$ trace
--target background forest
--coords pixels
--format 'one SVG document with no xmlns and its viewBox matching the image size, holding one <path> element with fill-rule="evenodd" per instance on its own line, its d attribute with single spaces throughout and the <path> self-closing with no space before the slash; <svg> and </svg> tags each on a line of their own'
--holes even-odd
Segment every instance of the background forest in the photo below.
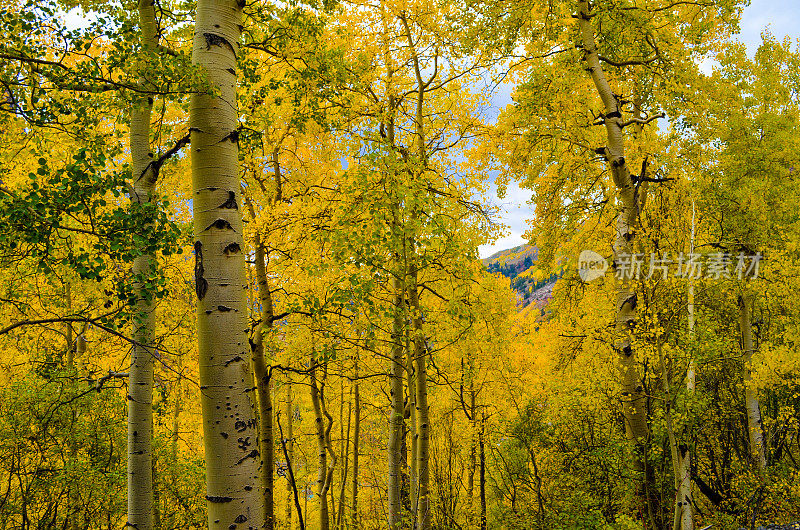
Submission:
<svg viewBox="0 0 800 530">
<path fill-rule="evenodd" d="M 734 0 L 322 0 L 160 0 L 156 1 L 0 0 L 0 528 L 7 529 L 488 529 L 733 529 L 800 520 L 800 305 L 800 57 L 797 43 L 764 33 L 754 54 L 735 38 L 745 3 Z M 504 236 L 500 200 L 517 187 L 532 199 L 527 244 L 481 259 L 478 250 Z M 603 276 L 587 281 L 583 250 L 609 265 Z"/>
</svg>

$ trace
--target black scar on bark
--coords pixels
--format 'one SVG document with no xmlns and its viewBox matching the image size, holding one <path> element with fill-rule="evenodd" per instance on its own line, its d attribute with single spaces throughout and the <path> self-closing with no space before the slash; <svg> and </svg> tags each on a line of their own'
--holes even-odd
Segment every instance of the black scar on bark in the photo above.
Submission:
<svg viewBox="0 0 800 530">
<path fill-rule="evenodd" d="M 195 253 L 195 283 L 196 293 L 199 300 L 202 300 L 207 292 L 208 284 L 207 280 L 203 277 L 204 273 L 202 248 L 202 244 L 200 241 L 196 241 L 194 245 Z"/>
<path fill-rule="evenodd" d="M 220 35 L 213 33 L 203 33 L 207 46 L 207 50 L 210 50 L 212 46 L 226 46 L 235 54 L 235 49 L 231 43 L 227 39 Z"/>
<path fill-rule="evenodd" d="M 226 209 L 238 209 L 238 205 L 235 198 L 235 193 L 232 191 L 228 191 L 228 197 L 226 201 L 219 206 L 219 208 Z"/>
<path fill-rule="evenodd" d="M 233 521 L 236 523 L 240 524 L 245 522 L 248 520 L 246 516 L 242 514 L 241 514 Z"/>
<path fill-rule="evenodd" d="M 221 218 L 216 220 L 203 231 L 213 228 L 220 229 L 227 229 L 234 230 L 230 224 L 227 220 Z"/>
<path fill-rule="evenodd" d="M 606 118 L 621 118 L 621 113 L 617 110 L 611 112 L 606 115 Z"/>
<path fill-rule="evenodd" d="M 612 161 L 612 166 L 616 168 L 623 166 L 625 164 L 625 160 L 624 156 L 619 158 Z"/>
<path fill-rule="evenodd" d="M 622 305 L 629 304 L 631 309 L 632 310 L 636 308 L 637 304 L 637 296 L 634 292 L 634 294 L 625 300 Z"/>
<path fill-rule="evenodd" d="M 247 454 L 243 457 L 237 461 L 237 465 L 240 464 L 249 458 L 257 458 L 261 455 L 257 449 L 253 449 Z"/>
<path fill-rule="evenodd" d="M 239 137 L 239 131 L 238 129 L 234 129 L 224 137 L 221 139 L 219 143 L 220 143 L 224 141 L 229 140 L 233 143 L 237 143 L 238 145 Z"/>
<path fill-rule="evenodd" d="M 247 424 L 243 421 L 238 419 L 235 423 L 234 427 L 237 432 L 243 432 L 247 429 Z"/>
<path fill-rule="evenodd" d="M 206 499 L 210 502 L 219 503 L 225 503 L 230 502 L 234 499 L 232 497 L 222 496 L 214 496 L 206 495 Z"/>
<path fill-rule="evenodd" d="M 230 359 L 224 363 L 225 366 L 229 366 L 231 363 L 239 361 L 241 361 L 244 359 L 240 356 L 238 355 Z"/>
<path fill-rule="evenodd" d="M 220 305 L 216 308 L 221 312 L 226 312 L 231 311 L 231 308 L 226 306 Z"/>
<path fill-rule="evenodd" d="M 630 345 L 626 345 L 622 350 L 624 355 L 629 358 L 632 354 L 632 349 Z"/>
</svg>

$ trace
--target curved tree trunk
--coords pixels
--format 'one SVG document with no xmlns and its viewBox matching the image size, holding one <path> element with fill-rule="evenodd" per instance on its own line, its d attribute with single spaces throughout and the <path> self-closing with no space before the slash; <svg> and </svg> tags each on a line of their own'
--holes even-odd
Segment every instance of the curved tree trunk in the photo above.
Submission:
<svg viewBox="0 0 800 530">
<path fill-rule="evenodd" d="M 316 432 L 318 455 L 318 464 L 317 493 L 320 511 L 320 530 L 330 530 L 330 519 L 328 499 L 328 495 L 335 467 L 335 455 L 332 450 L 330 440 L 330 431 L 332 427 L 332 419 L 325 409 L 324 398 L 324 379 L 317 379 L 318 365 L 314 352 L 312 352 L 310 376 L 311 397 L 315 415 Z M 326 427 L 325 419 L 329 420 Z M 328 463 L 328 456 L 332 458 Z"/>
<path fill-rule="evenodd" d="M 283 443 L 286 450 L 286 455 L 287 477 L 291 478 L 293 474 L 293 407 L 291 374 L 287 372 L 285 376 L 287 378 L 284 383 L 286 387 L 285 401 L 285 412 L 287 424 L 287 431 Z M 293 525 L 292 521 L 293 489 L 292 480 L 287 480 L 286 528 L 291 529 Z"/>
<path fill-rule="evenodd" d="M 247 329 L 247 305 L 242 216 L 239 207 L 238 144 L 238 114 L 236 100 L 236 59 L 241 31 L 243 2 L 235 0 L 198 0 L 192 59 L 199 66 L 211 89 L 192 96 L 190 110 L 195 248 L 195 285 L 198 298 L 198 318 L 199 367 L 205 453 L 209 529 L 262 528 L 265 523 L 257 423 L 249 391 L 252 384 Z"/>
<path fill-rule="evenodd" d="M 630 467 L 638 477 L 639 485 L 636 495 L 643 517 L 653 527 L 659 527 L 658 517 L 660 511 L 652 497 L 654 490 L 646 465 L 646 443 L 649 436 L 649 428 L 646 412 L 646 397 L 641 379 L 632 340 L 636 319 L 637 296 L 630 277 L 624 275 L 616 283 L 615 348 L 618 355 L 619 377 L 626 434 L 634 449 Z M 620 263 L 633 254 L 637 215 L 642 205 L 642 198 L 633 182 L 625 156 L 624 125 L 621 106 L 608 81 L 602 68 L 596 46 L 588 0 L 577 0 L 578 18 L 585 63 L 604 106 L 604 118 L 607 142 L 605 152 L 617 191 L 620 209 L 616 222 L 613 250 L 615 263 Z"/>
</svg>

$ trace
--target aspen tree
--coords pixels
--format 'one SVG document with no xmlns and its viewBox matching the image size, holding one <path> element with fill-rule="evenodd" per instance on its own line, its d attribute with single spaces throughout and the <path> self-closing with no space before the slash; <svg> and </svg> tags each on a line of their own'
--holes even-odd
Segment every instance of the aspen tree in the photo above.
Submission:
<svg viewBox="0 0 800 530">
<path fill-rule="evenodd" d="M 359 528 L 358 504 L 359 457 L 361 418 L 360 383 L 359 374 L 359 349 L 356 348 L 355 358 L 354 377 L 353 406 L 354 410 L 353 454 L 352 503 L 350 508 L 349 523 L 350 528 Z"/>
<path fill-rule="evenodd" d="M 739 314 L 739 325 L 741 333 L 741 345 L 743 353 L 744 369 L 745 401 L 747 416 L 748 434 L 751 457 L 761 472 L 765 471 L 767 464 L 761 414 L 756 389 L 753 385 L 751 364 L 755 347 L 752 334 L 752 312 L 755 298 L 753 294 L 746 293 L 739 296 L 738 302 Z"/>
<path fill-rule="evenodd" d="M 191 153 L 195 244 L 195 288 L 198 299 L 197 322 L 201 400 L 203 418 L 209 529 L 260 528 L 265 525 L 258 433 L 251 395 L 250 350 L 247 337 L 246 275 L 243 248 L 243 227 L 240 206 L 238 167 L 238 121 L 236 95 L 236 59 L 239 47 L 243 3 L 233 0 L 200 0 L 197 5 L 192 60 L 200 69 L 210 86 L 210 90 L 192 95 L 190 108 Z"/>
<path fill-rule="evenodd" d="M 614 258 L 616 262 L 633 254 L 637 220 L 642 198 L 633 182 L 625 155 L 624 122 L 621 105 L 606 77 L 597 51 L 588 0 L 577 0 L 578 20 L 585 63 L 604 106 L 604 123 L 607 135 L 607 144 L 604 151 L 616 186 L 620 208 L 614 232 Z M 645 407 L 646 398 L 637 364 L 637 357 L 633 347 L 632 335 L 636 320 L 637 293 L 633 289 L 632 279 L 626 274 L 616 284 L 616 304 L 615 327 L 617 337 L 615 346 L 618 356 L 622 394 L 622 405 L 626 433 L 630 441 L 634 443 L 632 467 L 639 476 L 641 489 L 637 494 L 651 524 L 655 526 L 658 509 L 652 502 L 646 468 L 645 445 L 649 432 Z"/>
<path fill-rule="evenodd" d="M 148 284 L 155 268 L 155 257 L 149 253 L 134 258 L 133 268 L 136 305 L 133 320 L 133 333 L 132 360 L 129 373 L 128 406 L 128 525 L 141 530 L 148 530 L 154 527 L 153 514 L 154 503 L 152 438 L 153 434 L 152 400 L 155 346 L 155 329 L 154 296 Z M 130 201 L 142 204 L 151 203 L 154 194 L 157 176 L 150 144 L 150 124 L 153 101 L 152 95 L 136 96 L 131 116 L 130 143 L 133 183 Z M 154 0 L 139 0 L 138 7 L 141 46 L 143 55 L 155 53 L 158 43 L 157 25 Z"/>
<path fill-rule="evenodd" d="M 253 333 L 252 352 L 252 362 L 257 393 L 260 450 L 262 458 L 262 470 L 266 524 L 266 528 L 271 530 L 275 526 L 274 505 L 274 444 L 272 390 L 273 384 L 271 372 L 267 366 L 267 352 L 264 340 L 268 340 L 273 325 L 274 309 L 266 268 L 266 255 L 260 232 L 255 231 L 253 238 L 255 267 L 260 309 L 260 321 Z M 252 220 L 256 220 L 256 215 L 251 199 L 244 197 Z"/>
</svg>

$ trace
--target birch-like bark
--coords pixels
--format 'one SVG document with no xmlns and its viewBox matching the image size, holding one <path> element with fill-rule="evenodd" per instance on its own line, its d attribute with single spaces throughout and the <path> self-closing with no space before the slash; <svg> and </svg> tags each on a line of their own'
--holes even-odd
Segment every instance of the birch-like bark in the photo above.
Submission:
<svg viewBox="0 0 800 530">
<path fill-rule="evenodd" d="M 293 407 L 292 384 L 291 374 L 287 372 L 285 376 L 286 379 L 284 383 L 286 388 L 285 401 L 285 412 L 287 424 L 287 429 L 285 438 L 282 443 L 286 449 L 286 456 L 287 476 L 293 475 L 293 415 Z M 293 526 L 292 518 L 293 490 L 292 482 L 287 479 L 286 512 L 286 527 L 291 530 Z"/>
<path fill-rule="evenodd" d="M 408 240 L 406 248 L 411 257 L 411 262 L 408 272 L 408 302 L 412 312 L 412 339 L 414 354 L 416 385 L 416 420 L 417 436 L 416 453 L 417 477 L 415 507 L 415 520 L 420 530 L 430 530 L 431 520 L 429 490 L 429 461 L 430 423 L 427 390 L 427 346 L 423 328 L 423 319 L 419 296 L 419 272 L 416 260 L 416 236 L 412 233 L 407 236 Z M 427 82 L 423 81 L 420 62 L 405 12 L 401 13 L 399 17 L 403 25 L 411 56 L 416 81 L 415 122 L 415 145 L 418 159 L 420 175 L 427 169 L 427 156 L 425 140 L 424 111 L 425 91 L 434 77 Z M 411 225 L 415 224 L 419 216 L 419 212 L 411 211 Z"/>
<path fill-rule="evenodd" d="M 238 52 L 244 2 L 236 0 L 197 0 L 192 60 L 202 71 L 211 89 L 192 95 L 190 112 L 195 248 L 195 285 L 198 298 L 198 334 L 200 383 L 205 453 L 209 529 L 262 528 L 265 524 L 258 431 L 254 408 L 249 391 L 252 385 L 248 336 L 246 282 L 242 216 L 240 210 L 238 163 L 238 128 L 236 56 Z"/>
<path fill-rule="evenodd" d="M 358 506 L 358 493 L 359 459 L 360 426 L 361 418 L 360 386 L 359 371 L 359 353 L 356 349 L 354 392 L 354 421 L 353 444 L 353 459 L 352 496 L 352 502 L 350 510 L 350 528 L 356 529 L 359 528 Z"/>
<path fill-rule="evenodd" d="M 406 406 L 408 419 L 408 424 L 407 428 L 411 442 L 410 445 L 411 452 L 410 459 L 410 497 L 409 501 L 411 506 L 412 521 L 411 522 L 412 528 L 416 525 L 417 503 L 417 488 L 418 478 L 417 457 L 418 437 L 416 417 L 416 390 L 414 350 L 410 346 L 410 341 L 409 330 L 405 329 L 405 336 L 406 364 L 406 391 L 408 402 Z"/>
<path fill-rule="evenodd" d="M 691 454 L 686 444 L 681 444 L 678 448 L 678 474 L 679 480 L 676 498 L 676 510 L 679 515 L 679 524 L 675 527 L 681 530 L 694 530 L 691 465 Z M 695 287 L 693 278 L 689 278 L 687 302 L 688 324 L 689 339 L 691 344 L 690 355 L 687 371 L 687 396 L 689 404 L 693 402 L 696 385 L 696 362 L 694 356 L 695 324 Z M 692 199 L 692 215 L 690 239 L 690 255 L 694 254 L 694 248 L 696 217 L 695 203 Z M 691 432 L 684 435 L 691 435 Z"/>
<path fill-rule="evenodd" d="M 333 422 L 325 407 L 323 390 L 325 381 L 317 378 L 318 364 L 313 351 L 310 362 L 311 368 L 309 373 L 310 379 L 311 396 L 315 417 L 318 459 L 317 494 L 320 512 L 320 530 L 330 530 L 330 519 L 328 499 L 328 495 L 334 472 L 336 458 L 331 446 L 330 433 Z M 330 464 L 327 460 L 330 455 Z M 328 423 L 325 425 L 326 418 Z"/>
<path fill-rule="evenodd" d="M 75 350 L 75 345 L 73 337 L 72 323 L 68 321 L 65 325 L 65 334 L 66 350 L 65 367 L 70 371 L 74 368 Z M 71 284 L 67 282 L 64 286 L 65 292 L 65 299 L 67 314 L 72 314 Z"/>
<path fill-rule="evenodd" d="M 622 110 L 602 68 L 596 46 L 588 0 L 577 0 L 578 18 L 585 63 L 604 106 L 604 118 L 607 141 L 605 152 L 617 191 L 620 209 L 616 222 L 613 250 L 615 263 L 620 263 L 624 257 L 630 257 L 633 253 L 637 215 L 641 205 L 638 191 L 633 182 L 625 156 Z M 646 412 L 646 397 L 643 387 L 632 342 L 632 337 L 636 321 L 637 295 L 633 288 L 632 279 L 626 274 L 616 284 L 615 345 L 618 361 L 623 413 L 627 438 L 634 444 L 632 469 L 639 478 L 640 489 L 637 493 L 640 506 L 652 526 L 657 525 L 655 518 L 658 512 L 650 496 L 650 486 L 646 469 L 645 446 L 649 433 Z"/>
<path fill-rule="evenodd" d="M 391 407 L 389 419 L 388 448 L 388 525 L 391 530 L 400 528 L 402 524 L 402 498 L 401 494 L 402 462 L 402 439 L 404 432 L 403 374 L 404 364 L 403 352 L 404 308 L 403 281 L 395 277 L 394 284 L 395 293 L 394 300 L 394 317 L 391 341 L 391 356 L 389 370 Z"/>
<path fill-rule="evenodd" d="M 412 269 L 408 288 L 409 296 L 409 303 L 412 313 L 412 339 L 415 363 L 416 392 L 417 442 L 417 496 L 416 500 L 418 529 L 423 530 L 429 530 L 431 526 L 429 487 L 430 474 L 429 463 L 430 426 L 427 385 L 427 357 L 428 353 L 426 339 L 424 335 L 422 311 L 420 305 L 417 280 L 419 275 L 416 269 Z"/>
<path fill-rule="evenodd" d="M 752 382 L 751 362 L 754 351 L 754 343 L 752 333 L 752 311 L 755 297 L 751 294 L 744 294 L 738 299 L 739 311 L 739 323 L 742 339 L 744 370 L 745 402 L 747 413 L 748 428 L 751 456 L 759 470 L 763 472 L 766 468 L 766 454 L 764 442 L 762 421 L 757 394 Z"/>
<path fill-rule="evenodd" d="M 261 322 L 253 332 L 252 361 L 255 378 L 258 406 L 260 451 L 262 459 L 262 474 L 266 530 L 272 530 L 275 526 L 274 503 L 274 439 L 272 390 L 273 384 L 271 374 L 267 365 L 267 352 L 265 346 L 265 340 L 269 335 L 273 324 L 274 310 L 266 269 L 266 255 L 260 232 L 256 231 L 253 237 L 254 251 L 254 260 L 261 313 Z M 245 198 L 251 219 L 256 220 L 255 210 L 250 199 Z"/>
<path fill-rule="evenodd" d="M 481 425 L 479 433 L 479 443 L 480 465 L 479 479 L 480 499 L 480 526 L 481 530 L 487 530 L 487 513 L 486 490 L 486 478 L 485 473 L 486 469 L 485 456 L 485 425 L 486 421 L 485 414 L 481 421 Z"/>
<path fill-rule="evenodd" d="M 345 528 L 346 518 L 345 519 L 347 479 L 349 468 L 349 451 L 352 416 L 352 403 L 353 387 L 351 384 L 350 391 L 351 398 L 348 402 L 347 422 L 345 427 L 341 411 L 340 413 L 341 443 L 340 441 L 341 451 L 341 459 L 343 463 L 341 471 L 341 480 L 339 498 L 339 504 L 337 514 L 337 528 Z M 342 387 L 342 404 L 344 400 L 344 392 Z"/>
<path fill-rule="evenodd" d="M 128 458 L 127 463 L 128 525 L 139 530 L 149 530 L 153 528 L 154 493 L 153 488 L 152 417 L 152 398 L 155 348 L 155 328 L 154 297 L 147 286 L 155 268 L 155 257 L 149 254 L 143 254 L 136 257 L 133 262 L 134 290 L 137 301 L 133 318 L 133 342 L 127 401 L 128 415 Z M 131 115 L 130 146 L 132 163 L 133 191 L 130 200 L 135 203 L 143 204 L 151 202 L 154 194 L 157 176 L 153 163 L 153 157 L 150 145 L 150 124 L 153 100 L 150 95 L 135 98 Z M 138 9 L 142 49 L 144 55 L 154 52 L 158 45 L 157 27 L 154 0 L 139 0 Z"/>
</svg>

